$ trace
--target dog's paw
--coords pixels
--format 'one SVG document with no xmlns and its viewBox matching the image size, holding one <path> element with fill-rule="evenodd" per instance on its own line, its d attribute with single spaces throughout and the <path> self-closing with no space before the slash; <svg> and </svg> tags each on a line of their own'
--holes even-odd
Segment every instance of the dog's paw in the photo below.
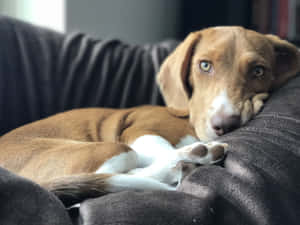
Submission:
<svg viewBox="0 0 300 225">
<path fill-rule="evenodd" d="M 243 124 L 244 124 L 257 114 L 259 113 L 262 108 L 264 104 L 264 102 L 269 96 L 269 94 L 267 93 L 261 93 L 252 97 L 252 99 L 249 99 L 244 102 L 243 109 L 241 113 L 242 123 Z"/>
<path fill-rule="evenodd" d="M 269 94 L 267 93 L 261 93 L 256 95 L 252 98 L 253 110 L 254 114 L 256 115 L 262 108 L 264 104 L 264 102 L 269 96 Z"/>
<path fill-rule="evenodd" d="M 179 154 L 183 161 L 184 161 L 201 164 L 211 164 L 216 163 L 223 159 L 226 153 L 227 148 L 229 144 L 217 142 L 213 142 L 205 143 L 198 142 L 184 147 L 177 150 Z"/>
</svg>

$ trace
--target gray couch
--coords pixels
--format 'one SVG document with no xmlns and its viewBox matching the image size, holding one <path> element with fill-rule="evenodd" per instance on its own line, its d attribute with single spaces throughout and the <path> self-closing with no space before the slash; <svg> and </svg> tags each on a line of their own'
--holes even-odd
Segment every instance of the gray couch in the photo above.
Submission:
<svg viewBox="0 0 300 225">
<path fill-rule="evenodd" d="M 149 192 L 122 192 L 84 201 L 80 207 L 67 210 L 56 197 L 32 182 L 12 174 L 4 169 L 0 169 L 0 224 L 53 225 L 84 224 L 85 225 L 116 224 L 150 224 L 183 224 L 230 225 L 235 224 L 252 225 L 300 225 L 300 131 L 300 77 L 296 77 L 281 89 L 275 92 L 259 115 L 245 126 L 221 138 L 230 144 L 230 150 L 223 164 L 198 168 L 184 180 L 178 192 L 157 191 Z M 72 108 L 96 106 L 107 107 L 127 107 L 144 104 L 164 104 L 155 82 L 155 75 L 162 61 L 176 46 L 177 42 L 170 41 L 147 46 L 131 46 L 116 40 L 96 40 L 83 34 L 74 34 L 64 35 L 1 16 L 0 21 L 0 130 L 1 134 L 23 124 Z"/>
</svg>

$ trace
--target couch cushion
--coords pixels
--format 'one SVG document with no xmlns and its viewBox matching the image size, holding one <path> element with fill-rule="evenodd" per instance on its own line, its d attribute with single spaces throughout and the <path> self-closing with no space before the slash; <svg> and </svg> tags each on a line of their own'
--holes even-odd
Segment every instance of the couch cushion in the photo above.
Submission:
<svg viewBox="0 0 300 225">
<path fill-rule="evenodd" d="M 15 175 L 7 170 L 0 168 L 0 198 L 1 202 L 0 219 L 0 224 L 7 225 L 18 225 L 22 224 L 27 225 L 44 225 L 48 224 L 55 225 L 70 225 L 71 223 L 70 219 L 62 204 L 56 197 L 32 182 L 30 181 Z"/>
<path fill-rule="evenodd" d="M 125 192 L 112 194 L 99 198 L 86 201 L 80 206 L 80 216 L 81 224 L 88 225 L 122 224 L 123 225 L 148 225 L 161 224 L 176 225 L 180 224 L 184 225 L 197 224 L 211 224 L 213 214 L 210 210 L 210 201 L 200 199 L 188 194 L 178 192 L 158 191 L 153 192 Z"/>
</svg>

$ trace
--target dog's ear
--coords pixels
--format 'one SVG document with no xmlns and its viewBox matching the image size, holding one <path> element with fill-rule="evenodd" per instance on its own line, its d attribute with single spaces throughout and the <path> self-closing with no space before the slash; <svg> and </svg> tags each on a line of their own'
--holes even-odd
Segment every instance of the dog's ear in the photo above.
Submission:
<svg viewBox="0 0 300 225">
<path fill-rule="evenodd" d="M 287 41 L 283 40 L 278 37 L 274 35 L 266 35 L 266 36 L 271 42 L 273 46 L 275 53 L 275 61 L 274 76 L 274 80 L 272 84 L 272 88 L 273 90 L 281 86 L 290 78 L 291 78 L 296 75 L 300 70 L 300 52 L 298 48 L 292 44 Z"/>
<path fill-rule="evenodd" d="M 188 94 L 188 87 L 186 86 L 187 78 L 189 71 L 189 67 L 192 54 L 194 47 L 200 38 L 200 31 L 189 34 L 186 38 L 163 63 L 157 76 L 157 81 L 167 106 L 172 107 L 179 110 L 188 110 L 188 103 L 189 99 Z"/>
</svg>

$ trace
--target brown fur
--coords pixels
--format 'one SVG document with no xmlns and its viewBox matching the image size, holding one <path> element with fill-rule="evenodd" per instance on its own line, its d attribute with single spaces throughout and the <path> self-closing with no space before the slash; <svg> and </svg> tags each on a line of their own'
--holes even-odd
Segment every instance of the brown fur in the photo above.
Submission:
<svg viewBox="0 0 300 225">
<path fill-rule="evenodd" d="M 193 129 L 189 124 L 186 118 L 181 118 L 171 115 L 166 107 L 152 106 L 141 107 L 121 110 L 94 108 L 74 110 L 56 115 L 24 126 L 17 129 L 0 138 L 0 148 L 2 152 L 0 155 L 0 165 L 14 172 L 31 179 L 39 183 L 62 176 L 85 173 L 91 173 L 95 171 L 108 159 L 125 151 L 131 151 L 128 145 L 138 137 L 144 134 L 155 134 L 166 138 L 173 144 L 179 143 L 180 138 L 188 134 L 195 136 Z"/>
<path fill-rule="evenodd" d="M 266 93 L 281 86 L 286 81 L 297 73 L 300 69 L 300 54 L 298 49 L 293 45 L 273 35 L 265 35 L 238 27 L 217 27 L 203 30 L 190 34 L 185 40 L 164 62 L 158 75 L 157 80 L 167 105 L 176 109 L 187 111 L 190 113 L 190 121 L 196 131 L 198 137 L 202 140 L 212 140 L 206 131 L 206 124 L 210 117 L 209 113 L 210 105 L 215 97 L 223 90 L 226 90 L 229 97 L 232 103 L 236 108 L 237 114 L 242 115 L 245 110 L 249 114 L 255 114 L 254 109 L 255 100 L 249 106 L 249 99 L 260 93 Z M 199 68 L 199 64 L 202 60 L 206 60 L 212 63 L 214 70 L 210 73 L 203 73 Z M 252 73 L 252 69 L 258 65 L 265 67 L 265 74 L 260 78 L 255 78 Z"/>
<path fill-rule="evenodd" d="M 66 206 L 70 206 L 77 203 L 82 201 L 88 198 L 92 198 L 99 197 L 106 194 L 110 193 L 110 189 L 106 183 L 105 180 L 111 177 L 113 175 L 103 174 L 91 174 L 86 173 L 84 174 L 75 175 L 71 176 L 61 177 L 42 183 L 43 187 L 55 194 Z"/>
</svg>

